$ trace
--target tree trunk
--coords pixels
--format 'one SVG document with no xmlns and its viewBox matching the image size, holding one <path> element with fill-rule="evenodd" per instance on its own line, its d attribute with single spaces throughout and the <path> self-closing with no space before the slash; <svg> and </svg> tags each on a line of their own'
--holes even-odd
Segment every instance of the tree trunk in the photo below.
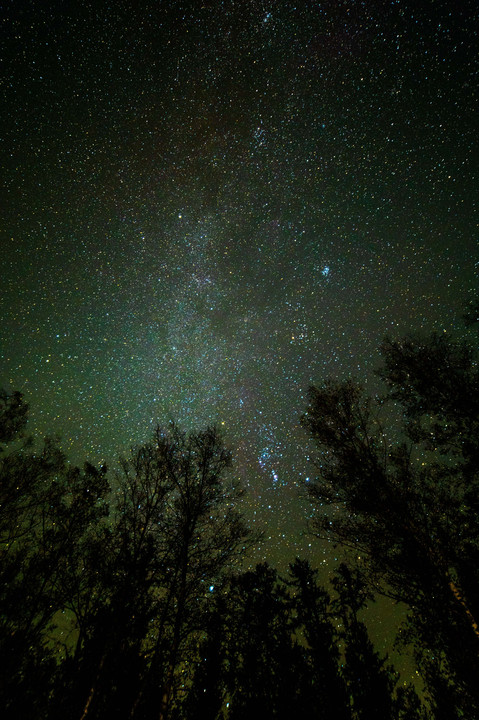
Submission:
<svg viewBox="0 0 479 720">
<path fill-rule="evenodd" d="M 467 618 L 472 631 L 475 635 L 477 640 L 479 640 L 479 627 L 467 604 L 463 594 L 461 592 L 457 585 L 454 582 L 448 575 L 448 584 L 451 591 L 456 601 L 461 605 L 462 609 L 465 614 Z"/>
<path fill-rule="evenodd" d="M 96 676 L 90 690 L 81 718 L 81 720 L 85 719 L 87 715 L 92 701 L 97 689 L 98 684 L 106 657 L 106 653 L 104 653 L 99 664 Z"/>
</svg>

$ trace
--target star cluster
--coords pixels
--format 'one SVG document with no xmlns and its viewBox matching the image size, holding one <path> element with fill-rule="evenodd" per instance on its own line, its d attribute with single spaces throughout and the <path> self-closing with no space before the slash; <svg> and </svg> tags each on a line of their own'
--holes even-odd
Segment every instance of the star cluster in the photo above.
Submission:
<svg viewBox="0 0 479 720">
<path fill-rule="evenodd" d="M 236 472 L 246 486 L 249 513 L 267 533 L 263 552 L 309 546 L 300 534 L 307 509 L 297 492 L 308 472 L 308 442 L 298 425 L 310 382 L 354 376 L 373 388 L 378 345 L 384 335 L 434 329 L 450 331 L 477 284 L 477 143 L 478 15 L 476 3 L 330 0 L 322 3 L 215 0 L 199 2 L 133 3 L 12 3 L 4 17 L 2 129 L 3 216 L 0 369 L 2 384 L 23 391 L 31 405 L 33 429 L 39 434 L 58 433 L 73 460 L 109 461 L 134 443 L 148 439 L 152 425 L 172 419 L 189 428 L 217 422 L 234 452 Z"/>
</svg>

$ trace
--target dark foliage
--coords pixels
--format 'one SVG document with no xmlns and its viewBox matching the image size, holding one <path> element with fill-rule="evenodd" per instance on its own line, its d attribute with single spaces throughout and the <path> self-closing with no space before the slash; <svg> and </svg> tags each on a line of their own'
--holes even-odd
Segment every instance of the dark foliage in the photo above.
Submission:
<svg viewBox="0 0 479 720">
<path fill-rule="evenodd" d="M 239 512 L 240 490 L 227 478 L 232 459 L 215 427 L 187 435 L 173 424 L 166 432 L 158 428 L 151 442 L 133 450 L 110 482 L 106 468 L 70 466 L 55 441 L 47 440 L 39 449 L 23 436 L 28 412 L 20 394 L 0 396 L 0 438 L 4 445 L 0 459 L 0 655 L 3 666 L 0 689 L 3 717 L 138 720 L 212 720 L 316 718 L 320 720 L 415 720 L 476 717 L 479 704 L 476 679 L 478 667 L 477 517 L 479 401 L 476 354 L 466 346 L 435 336 L 428 341 L 385 342 L 382 376 L 389 389 L 389 402 L 402 411 L 402 423 L 387 432 L 381 422 L 386 402 L 365 397 L 355 383 L 329 383 L 310 391 L 310 406 L 303 422 L 318 443 L 318 479 L 310 485 L 311 497 L 326 509 L 316 520 L 316 533 L 333 537 L 362 556 L 361 571 L 353 566 L 340 566 L 329 591 L 320 585 L 317 572 L 308 562 L 297 559 L 284 579 L 267 562 L 240 572 L 246 548 L 252 542 Z M 360 617 L 362 610 L 378 589 L 407 604 L 411 611 L 402 641 L 413 645 L 434 714 L 430 715 L 412 687 L 404 687 L 386 658 L 379 656 Z"/>
<path fill-rule="evenodd" d="M 294 606 L 297 626 L 303 633 L 307 644 L 306 651 L 309 667 L 310 685 L 308 694 L 314 703 L 313 708 L 320 717 L 334 717 L 338 720 L 351 718 L 349 695 L 344 676 L 340 668 L 339 634 L 335 617 L 331 605 L 331 596 L 318 582 L 317 573 L 307 561 L 297 559 L 290 567 L 289 585 L 295 592 Z"/>
<path fill-rule="evenodd" d="M 208 590 L 245 550 L 247 532 L 236 506 L 241 492 L 224 477 L 232 461 L 215 428 L 187 435 L 173 425 L 166 433 L 158 429 L 153 442 L 131 452 L 115 479 L 115 492 L 110 492 L 106 468 L 97 469 L 87 463 L 82 471 L 69 465 L 53 440 L 47 440 L 38 452 L 29 442 L 15 442 L 0 458 L 1 501 L 0 532 L 0 657 L 8 672 L 1 675 L 0 698 L 5 717 L 86 718 L 171 717 L 179 704 L 186 660 L 195 653 L 197 639 L 208 626 Z M 3 437 L 13 442 L 26 423 L 26 410 L 20 395 L 3 396 Z"/>
<path fill-rule="evenodd" d="M 479 379 L 477 357 L 472 347 L 435 335 L 425 341 L 408 339 L 401 342 L 386 341 L 383 346 L 384 365 L 379 373 L 390 390 L 386 402 L 367 398 L 353 382 L 310 388 L 310 406 L 302 421 L 318 444 L 318 478 L 309 488 L 312 499 L 325 511 L 316 518 L 316 532 L 333 538 L 362 556 L 369 583 L 410 606 L 409 625 L 405 637 L 415 645 L 418 662 L 439 717 L 443 717 L 441 708 L 450 707 L 449 717 L 478 717 L 479 697 L 476 680 L 479 669 L 478 590 L 479 404 Z M 382 420 L 388 402 L 403 413 L 402 427 L 384 428 Z"/>
<path fill-rule="evenodd" d="M 17 391 L 10 395 L 4 390 L 0 388 L 0 443 L 9 443 L 22 432 L 26 425 L 28 413 L 28 406 L 24 401 L 22 394 Z"/>
</svg>

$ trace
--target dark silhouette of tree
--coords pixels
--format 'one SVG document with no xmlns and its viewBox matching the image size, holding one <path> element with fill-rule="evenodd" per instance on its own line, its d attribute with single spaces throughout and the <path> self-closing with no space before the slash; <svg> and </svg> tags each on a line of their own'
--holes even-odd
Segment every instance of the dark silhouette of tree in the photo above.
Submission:
<svg viewBox="0 0 479 720">
<path fill-rule="evenodd" d="M 79 662 L 84 676 L 83 705 L 79 717 L 103 717 L 115 707 L 115 717 L 171 717 L 178 702 L 177 692 L 185 682 L 185 667 L 207 622 L 209 590 L 244 551 L 247 533 L 237 507 L 240 491 L 226 477 L 232 459 L 215 427 L 187 435 L 173 424 L 167 432 L 157 428 L 153 442 L 137 449 L 124 461 L 117 479 L 117 499 L 112 510 L 111 523 L 103 538 L 104 553 L 93 558 L 93 571 L 102 579 L 101 597 L 88 616 L 84 644 Z M 131 666 L 134 670 L 128 678 L 134 696 L 125 698 L 125 679 Z"/>
<path fill-rule="evenodd" d="M 290 567 L 290 585 L 295 591 L 293 606 L 296 616 L 297 627 L 302 630 L 307 643 L 310 666 L 311 682 L 310 693 L 314 699 L 314 704 L 318 717 L 333 717 L 337 720 L 346 720 L 351 718 L 349 698 L 345 684 L 340 672 L 339 636 L 331 607 L 331 598 L 327 591 L 318 584 L 317 571 L 313 569 L 308 561 L 297 559 Z"/>
<path fill-rule="evenodd" d="M 226 700 L 226 684 L 225 680 L 227 648 L 225 643 L 226 633 L 225 623 L 227 614 L 227 601 L 223 594 L 223 588 L 212 588 L 205 630 L 205 636 L 201 639 L 190 687 L 186 699 L 181 708 L 178 716 L 186 720 L 195 720 L 200 717 L 206 720 L 223 720 Z"/>
<path fill-rule="evenodd" d="M 281 581 L 276 570 L 265 563 L 257 565 L 254 570 L 235 575 L 211 595 L 209 626 L 200 644 L 193 677 L 185 703 L 178 708 L 174 718 L 217 720 L 245 717 L 262 718 L 290 718 L 295 716 L 330 719 L 363 720 L 370 717 L 385 720 L 426 720 L 427 714 L 413 687 L 398 685 L 398 673 L 376 651 L 358 614 L 371 597 L 359 575 L 341 566 L 334 581 L 338 595 L 334 600 L 317 581 L 317 573 L 307 561 L 297 559 L 290 567 L 288 579 Z"/>
<path fill-rule="evenodd" d="M 70 596 L 71 577 L 78 571 L 77 546 L 91 524 L 96 522 L 107 512 L 103 499 L 108 489 L 104 473 L 87 464 L 83 471 L 69 465 L 53 440 L 46 440 L 38 452 L 30 441 L 16 441 L 26 422 L 26 409 L 18 393 L 9 398 L 4 396 L 0 424 L 2 438 L 13 442 L 13 448 L 3 447 L 0 459 L 1 516 L 0 531 L 0 650 L 3 666 L 9 669 L 2 675 L 1 694 L 6 717 L 37 717 L 41 713 L 40 702 L 46 702 L 50 679 L 54 669 L 54 639 L 60 613 L 66 610 Z M 30 680 L 32 673 L 42 681 L 35 700 Z"/>
<path fill-rule="evenodd" d="M 318 444 L 318 478 L 309 487 L 311 498 L 329 509 L 315 521 L 317 534 L 332 536 L 365 558 L 369 579 L 375 586 L 381 581 L 382 591 L 409 605 L 409 639 L 415 643 L 418 663 L 432 695 L 440 685 L 443 696 L 447 689 L 451 704 L 466 717 L 476 717 L 479 711 L 478 676 L 479 633 L 477 624 L 478 582 L 478 481 L 479 374 L 475 353 L 466 345 L 433 335 L 428 341 L 385 342 L 383 346 L 384 364 L 381 375 L 390 390 L 389 399 L 405 413 L 402 429 L 392 428 L 389 440 L 381 420 L 388 407 L 364 396 L 360 388 L 349 381 L 343 384 L 331 383 L 310 389 L 310 406 L 302 421 Z"/>
<path fill-rule="evenodd" d="M 9 394 L 3 389 L 0 389 L 0 443 L 5 444 L 20 436 L 26 425 L 28 416 L 28 406 L 25 402 L 21 393 L 17 391 Z"/>
<path fill-rule="evenodd" d="M 114 709 L 118 718 L 129 716 L 140 692 L 141 678 L 148 668 L 143 646 L 151 624 L 159 612 L 159 603 L 164 591 L 165 567 L 170 541 L 166 533 L 166 517 L 171 483 L 167 476 L 163 460 L 151 443 L 130 452 L 130 458 L 121 461 L 121 472 L 117 474 L 109 525 L 104 528 L 98 541 L 90 546 L 87 558 L 88 576 L 98 579 L 98 588 L 94 602 L 85 606 L 84 628 L 82 642 L 77 652 L 78 668 L 74 669 L 80 706 L 78 716 L 99 717 Z M 124 695 L 127 686 L 130 697 Z"/>
<path fill-rule="evenodd" d="M 231 454 L 225 448 L 217 430 L 213 428 L 188 436 L 173 425 L 169 433 L 157 431 L 156 446 L 165 464 L 165 469 L 172 486 L 164 534 L 169 539 L 166 593 L 151 666 L 153 670 L 160 657 L 165 667 L 159 718 L 166 717 L 174 689 L 182 651 L 189 639 L 203 629 L 210 588 L 220 579 L 222 572 L 236 562 L 245 548 L 245 541 L 248 534 L 237 507 L 241 491 L 233 484 L 227 484 L 224 475 L 231 465 Z"/>
<path fill-rule="evenodd" d="M 422 717 L 419 699 L 408 689 L 394 692 L 394 675 L 377 656 L 357 615 L 364 588 L 345 568 L 341 570 L 336 607 L 308 562 L 296 560 L 285 581 L 266 562 L 241 573 L 237 566 L 257 537 L 247 531 L 239 511 L 240 490 L 227 478 L 232 459 L 215 427 L 187 434 L 173 424 L 166 432 L 157 427 L 153 441 L 133 450 L 121 463 L 111 491 L 105 466 L 98 469 L 87 462 L 82 469 L 70 465 L 54 440 L 46 440 L 39 449 L 23 434 L 28 413 L 20 395 L 0 395 L 0 488 L 2 507 L 0 526 L 0 659 L 8 670 L 0 675 L 1 717 L 29 719 L 128 720 L 237 720 L 244 717 L 288 720 L 295 716 L 345 720 L 379 716 L 404 720 Z M 437 655 L 423 661 L 437 695 L 456 707 L 449 676 L 437 670 Z M 417 624 L 409 631 L 419 637 Z"/>
<path fill-rule="evenodd" d="M 226 695 L 229 704 L 227 717 L 232 720 L 243 718 L 290 718 L 297 714 L 307 717 L 313 714 L 315 705 L 310 689 L 311 679 L 305 649 L 295 640 L 291 614 L 291 600 L 283 583 L 279 582 L 277 572 L 264 562 L 253 569 L 233 578 L 228 595 L 228 605 L 225 636 L 226 652 Z"/>
<path fill-rule="evenodd" d="M 372 597 L 368 594 L 363 580 L 358 573 L 353 573 L 345 564 L 341 564 L 333 580 L 333 585 L 338 594 L 336 602 L 337 612 L 342 621 L 342 636 L 344 644 L 344 668 L 343 673 L 352 703 L 352 717 L 356 720 L 392 720 L 397 717 L 398 708 L 393 696 L 399 675 L 386 663 L 388 658 L 381 658 L 370 640 L 366 626 L 358 617 L 359 612 Z"/>
</svg>

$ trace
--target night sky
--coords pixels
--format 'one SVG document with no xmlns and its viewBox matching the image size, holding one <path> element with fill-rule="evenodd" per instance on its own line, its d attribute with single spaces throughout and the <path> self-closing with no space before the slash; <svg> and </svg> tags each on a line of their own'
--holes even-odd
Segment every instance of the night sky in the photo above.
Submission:
<svg viewBox="0 0 479 720">
<path fill-rule="evenodd" d="M 375 392 L 379 344 L 386 334 L 399 337 L 410 331 L 455 331 L 456 322 L 477 286 L 477 154 L 478 6 L 476 2 L 367 1 L 271 2 L 256 0 L 140 3 L 112 2 L 28 2 L 13 0 L 2 10 L 1 231 L 0 385 L 23 392 L 31 407 L 30 430 L 38 435 L 61 434 L 63 447 L 73 462 L 113 463 L 131 444 L 148 440 L 154 425 L 174 419 L 187 429 L 218 423 L 235 455 L 235 472 L 247 487 L 246 512 L 266 534 L 259 559 L 307 552 L 311 538 L 301 537 L 308 508 L 297 492 L 310 472 L 306 435 L 298 426 L 310 383 L 353 376 Z M 316 543 L 314 551 L 328 564 L 333 557 Z"/>
</svg>

